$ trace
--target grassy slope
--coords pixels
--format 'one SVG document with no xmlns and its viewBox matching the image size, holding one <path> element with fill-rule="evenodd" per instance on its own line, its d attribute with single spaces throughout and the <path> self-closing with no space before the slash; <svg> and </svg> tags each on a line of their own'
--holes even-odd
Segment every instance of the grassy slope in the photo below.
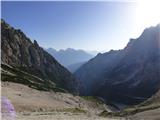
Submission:
<svg viewBox="0 0 160 120">
<path fill-rule="evenodd" d="M 1 65 L 2 70 L 1 77 L 2 77 L 2 81 L 7 81 L 11 82 L 20 83 L 28 86 L 35 89 L 39 90 L 48 91 L 52 90 L 56 92 L 67 92 L 67 91 L 61 88 L 57 87 L 55 83 L 51 81 L 42 80 L 42 79 L 25 71 L 25 70 L 20 69 L 22 68 L 14 67 L 14 68 L 8 65 L 2 64 Z"/>
<path fill-rule="evenodd" d="M 43 80 L 40 78 L 26 71 L 21 68 L 17 67 L 13 67 L 5 64 L 1 64 L 1 70 L 2 82 L 17 83 L 19 83 L 23 85 L 27 86 L 32 89 L 38 90 L 38 91 L 49 92 L 46 94 L 51 94 L 52 96 L 52 92 L 51 91 L 57 92 L 57 94 L 62 93 L 62 98 L 63 96 L 63 92 L 64 94 L 65 92 L 64 97 L 66 93 L 66 97 L 68 93 L 68 95 L 70 95 L 67 91 L 61 88 L 57 87 L 55 83 L 51 81 L 47 81 Z M 77 100 L 75 96 L 76 105 L 77 104 L 78 108 L 77 106 L 76 108 L 74 104 L 73 107 L 71 103 L 72 108 L 66 108 L 62 109 L 61 108 L 59 112 L 63 112 L 80 113 L 86 113 L 88 110 L 89 112 L 96 111 L 100 111 L 99 113 L 103 111 L 104 109 L 103 105 L 104 103 L 98 99 L 94 97 L 89 96 L 87 97 L 82 97 L 76 96 L 79 97 Z M 14 95 L 13 93 L 13 101 L 17 101 L 15 95 L 16 97 L 16 94 Z M 20 106 L 23 104 L 17 103 L 19 107 Z M 27 108 L 27 106 L 26 101 L 24 101 L 24 105 L 25 103 Z M 84 107 L 83 104 L 87 104 L 85 105 L 89 107 Z M 23 95 L 24 93 L 22 92 L 21 94 Z M 33 96 L 37 96 L 35 95 L 33 94 Z M 73 99 L 71 98 L 73 97 L 69 98 L 70 99 Z M 22 98 L 21 101 L 23 102 Z M 7 93 L 6 97 L 8 95 Z M 42 100 L 44 99 L 42 98 L 41 98 Z M 65 99 L 64 102 L 65 104 Z M 80 106 L 78 106 L 79 105 L 80 103 Z M 81 106 L 82 103 L 82 108 Z M 9 95 L 8 97 L 10 97 Z M 14 92 L 14 89 L 13 90 Z M 55 94 L 56 96 L 56 93 Z M 32 98 L 32 95 L 31 96 Z M 68 99 L 67 97 L 66 98 Z M 53 107 L 54 109 L 54 106 Z"/>
</svg>

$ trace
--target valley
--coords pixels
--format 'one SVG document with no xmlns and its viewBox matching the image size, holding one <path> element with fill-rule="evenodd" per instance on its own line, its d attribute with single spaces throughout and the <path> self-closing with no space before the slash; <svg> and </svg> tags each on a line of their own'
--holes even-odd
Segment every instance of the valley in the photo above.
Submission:
<svg viewBox="0 0 160 120">
<path fill-rule="evenodd" d="M 160 29 L 160 24 L 154 27 L 146 28 L 140 36 L 136 39 L 131 39 L 125 48 L 121 50 L 112 50 L 103 54 L 99 53 L 93 58 L 78 67 L 73 74 L 56 60 L 53 56 L 48 53 L 41 47 L 39 45 L 36 40 L 32 41 L 19 29 L 15 29 L 3 20 L 1 20 L 2 32 L 2 53 L 1 70 L 2 106 L 2 118 L 5 120 L 9 120 L 10 116 L 17 120 L 52 120 L 50 119 L 59 120 L 63 119 L 70 120 L 158 120 L 160 111 L 160 47 L 159 43 L 160 39 L 159 33 Z M 8 109 L 6 101 L 10 101 L 14 107 L 14 109 Z M 15 117 L 10 111 L 15 112 Z"/>
</svg>

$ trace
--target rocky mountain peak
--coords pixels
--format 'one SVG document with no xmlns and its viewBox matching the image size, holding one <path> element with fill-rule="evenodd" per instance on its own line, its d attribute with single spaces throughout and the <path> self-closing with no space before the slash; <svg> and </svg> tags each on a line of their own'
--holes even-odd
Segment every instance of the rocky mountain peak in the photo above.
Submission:
<svg viewBox="0 0 160 120">
<path fill-rule="evenodd" d="M 136 39 L 131 39 L 125 48 L 121 50 L 117 51 L 112 51 L 97 55 L 97 56 L 89 61 L 75 72 L 75 74 L 80 81 L 83 85 L 82 89 L 81 94 L 93 95 L 98 96 L 104 98 L 107 102 L 111 102 L 115 101 L 116 103 L 133 104 L 143 101 L 153 95 L 156 91 L 160 89 L 160 32 L 160 25 L 156 25 L 158 26 L 148 28 L 144 30 L 142 34 Z"/>
<path fill-rule="evenodd" d="M 37 47 L 39 47 L 39 46 L 36 40 L 34 40 L 33 44 Z"/>
<path fill-rule="evenodd" d="M 16 68 L 21 69 L 21 70 L 37 76 L 42 79 L 43 79 L 44 83 L 48 81 L 50 84 L 50 82 L 55 84 L 58 86 L 70 91 L 74 91 L 76 88 L 75 89 L 76 83 L 76 81 L 73 75 L 66 69 L 57 62 L 50 54 L 45 51 L 40 47 L 35 39 L 33 43 L 32 42 L 21 30 L 19 30 L 15 29 L 8 24 L 3 20 L 1 20 L 1 26 L 2 40 L 1 38 L 2 50 L 1 55 L 2 59 L 2 63 L 12 66 L 14 68 Z"/>
</svg>

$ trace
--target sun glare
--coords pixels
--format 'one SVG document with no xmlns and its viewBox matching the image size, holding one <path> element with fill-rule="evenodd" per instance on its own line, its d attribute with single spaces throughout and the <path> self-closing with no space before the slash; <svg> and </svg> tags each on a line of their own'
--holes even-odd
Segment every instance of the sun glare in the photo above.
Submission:
<svg viewBox="0 0 160 120">
<path fill-rule="evenodd" d="M 141 29 L 146 28 L 144 27 L 154 26 L 158 24 L 159 22 L 160 24 L 160 0 L 138 0 L 137 2 L 137 6 L 135 12 L 135 21 L 136 25 L 135 23 L 136 27 L 137 27 Z"/>
</svg>

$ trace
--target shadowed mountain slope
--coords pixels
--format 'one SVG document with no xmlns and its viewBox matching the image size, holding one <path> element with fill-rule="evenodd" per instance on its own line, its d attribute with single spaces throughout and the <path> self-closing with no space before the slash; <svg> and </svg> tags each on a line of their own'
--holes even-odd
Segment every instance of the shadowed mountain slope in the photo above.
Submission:
<svg viewBox="0 0 160 120">
<path fill-rule="evenodd" d="M 92 95 L 99 96 L 103 98 L 108 102 L 122 103 L 127 104 L 133 104 L 141 102 L 145 100 L 154 94 L 160 87 L 160 25 L 156 25 L 158 26 L 148 28 L 144 30 L 142 34 L 136 39 L 131 39 L 127 46 L 124 49 L 116 51 L 112 50 L 109 52 L 103 54 L 99 54 L 94 58 L 89 61 L 75 72 L 75 76 L 79 79 L 82 84 L 81 86 L 80 93 L 83 95 Z"/>
</svg>

